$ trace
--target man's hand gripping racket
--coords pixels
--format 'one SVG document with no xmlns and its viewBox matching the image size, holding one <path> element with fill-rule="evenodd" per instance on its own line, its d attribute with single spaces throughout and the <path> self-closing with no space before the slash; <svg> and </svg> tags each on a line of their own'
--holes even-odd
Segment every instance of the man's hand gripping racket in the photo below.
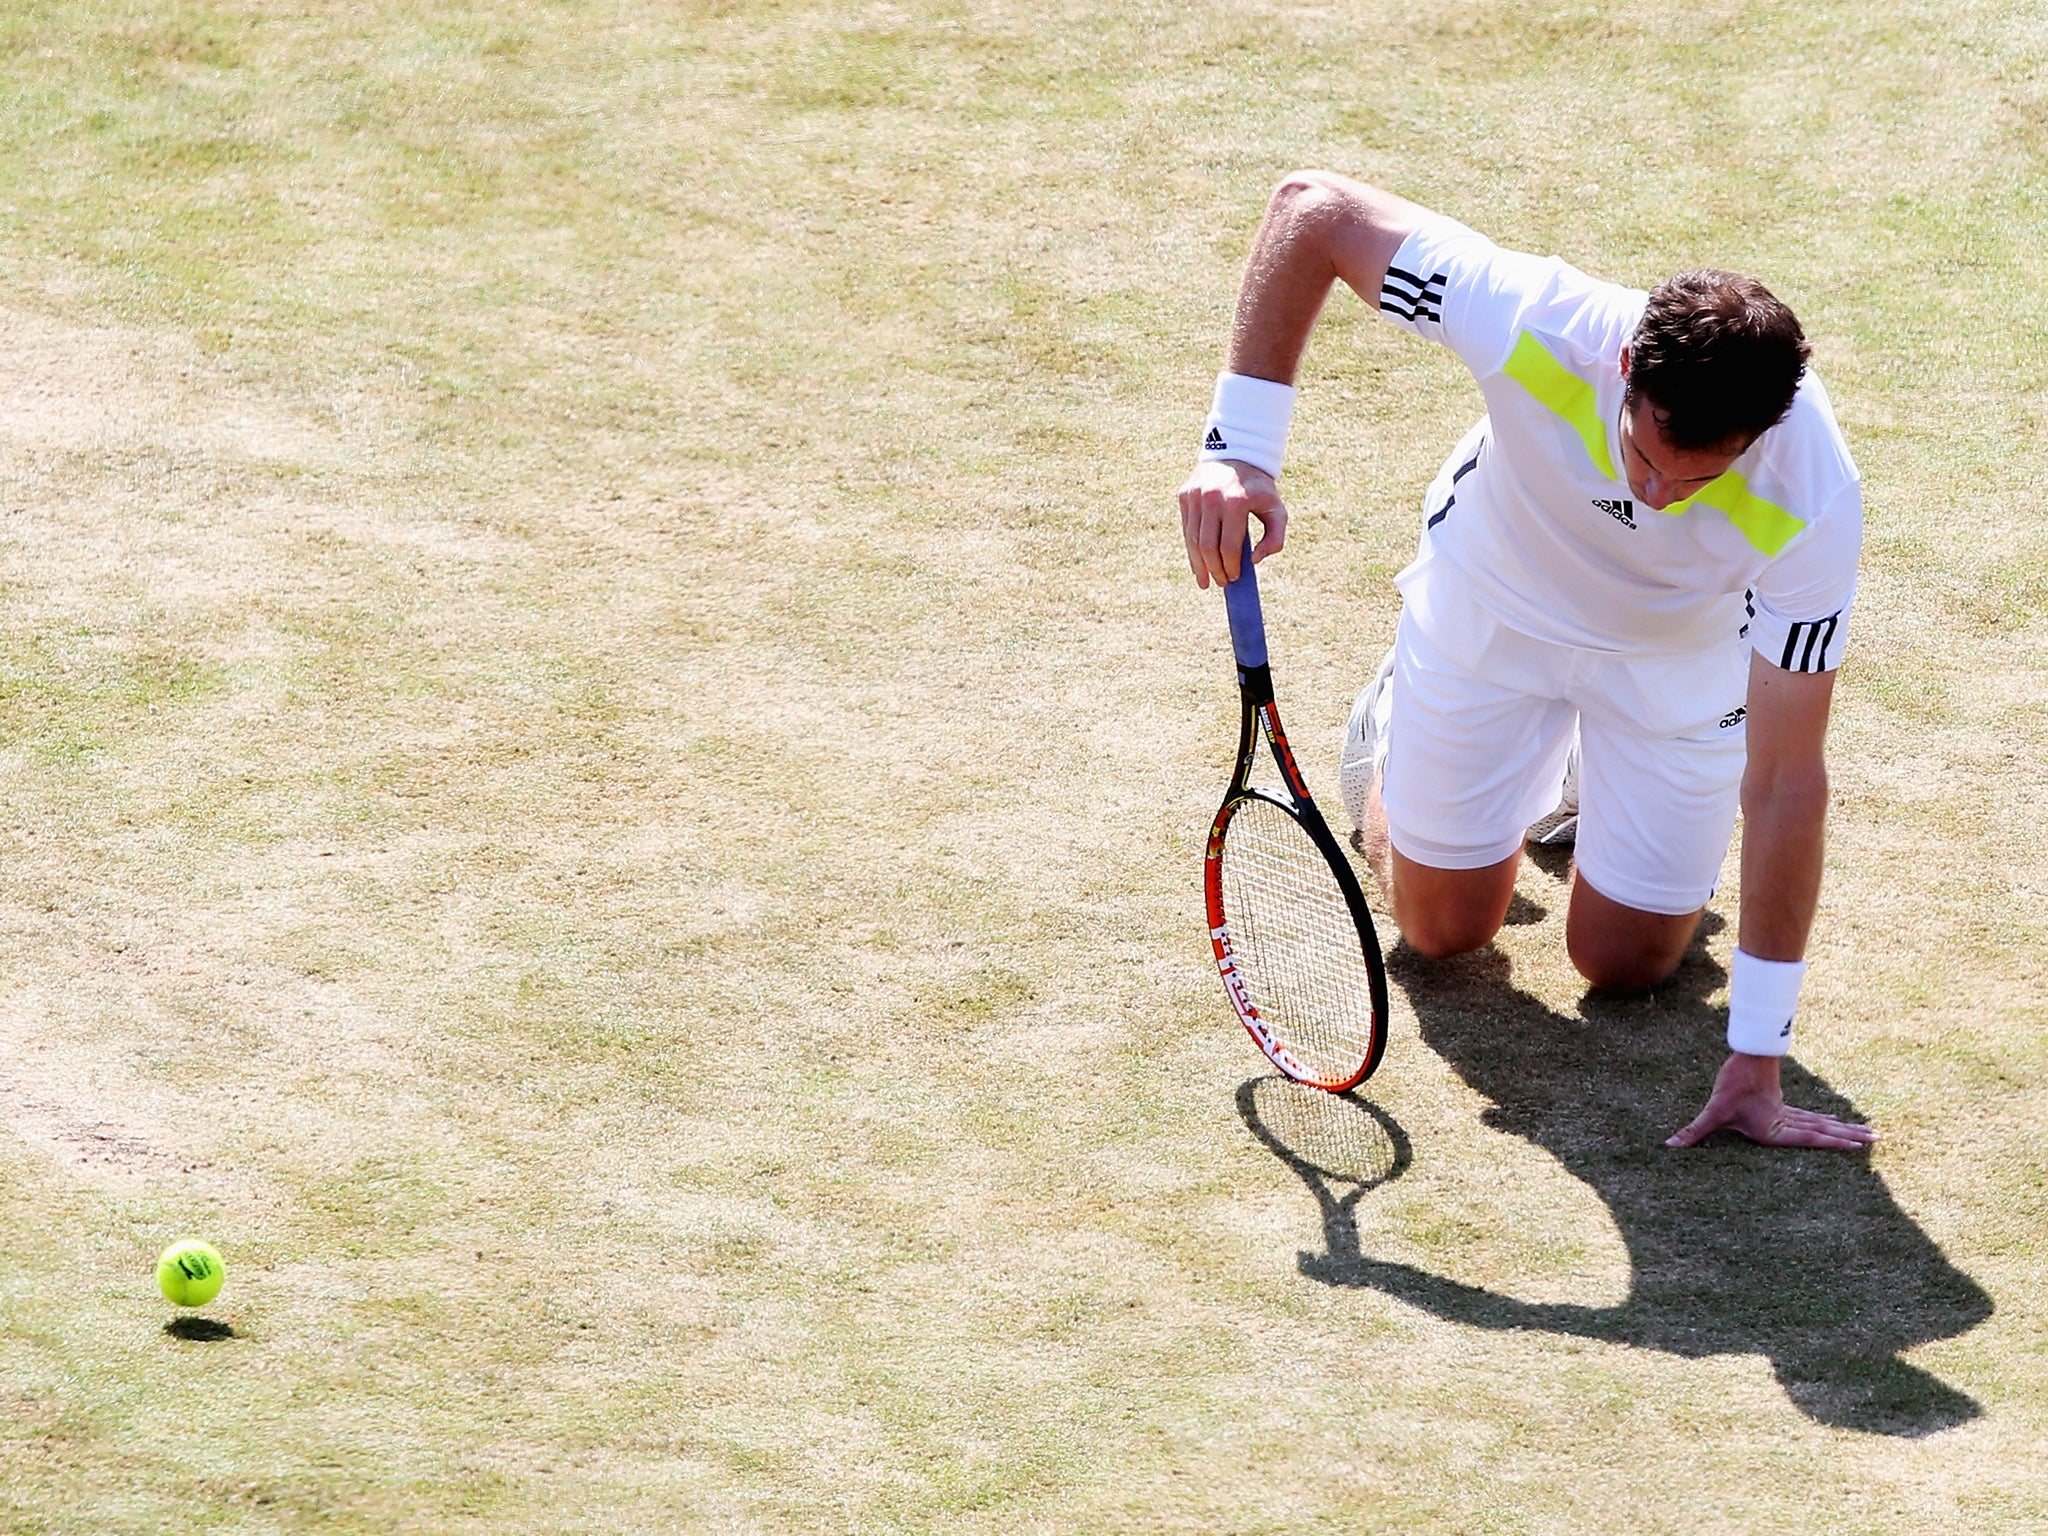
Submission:
<svg viewBox="0 0 2048 1536">
<path fill-rule="evenodd" d="M 1247 538 L 1238 578 L 1225 586 L 1224 594 L 1241 693 L 1241 727 L 1235 772 L 1208 839 L 1204 871 L 1207 912 L 1215 958 L 1233 1008 L 1260 1049 L 1288 1078 L 1338 1093 L 1367 1078 L 1379 1064 L 1386 1042 L 1387 986 L 1374 926 L 1356 877 L 1308 792 L 1275 708 L 1255 568 Z M 1281 793 L 1250 786 L 1259 735 L 1269 746 L 1284 784 Z"/>
</svg>

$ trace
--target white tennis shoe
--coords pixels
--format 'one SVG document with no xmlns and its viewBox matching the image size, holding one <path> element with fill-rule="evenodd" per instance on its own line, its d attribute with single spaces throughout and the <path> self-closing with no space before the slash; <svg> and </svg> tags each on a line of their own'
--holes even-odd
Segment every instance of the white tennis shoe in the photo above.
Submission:
<svg viewBox="0 0 2048 1536">
<path fill-rule="evenodd" d="M 1567 846 L 1575 843 L 1579 811 L 1580 743 L 1576 729 L 1567 757 L 1558 806 L 1527 828 L 1527 842 L 1545 846 Z"/>
<path fill-rule="evenodd" d="M 1384 762 L 1392 696 L 1391 682 L 1395 667 L 1395 651 L 1390 648 L 1370 681 L 1357 697 L 1345 730 L 1340 761 L 1340 796 L 1354 829 L 1362 828 L 1367 800 Z"/>
</svg>

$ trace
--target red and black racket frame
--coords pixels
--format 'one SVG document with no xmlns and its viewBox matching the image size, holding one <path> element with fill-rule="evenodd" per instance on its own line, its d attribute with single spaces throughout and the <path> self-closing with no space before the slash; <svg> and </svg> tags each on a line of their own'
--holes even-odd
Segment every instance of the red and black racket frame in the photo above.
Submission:
<svg viewBox="0 0 2048 1536">
<path fill-rule="evenodd" d="M 1263 1053 L 1289 1078 L 1332 1092 L 1342 1092 L 1369 1078 L 1381 1062 L 1387 1039 L 1388 997 L 1383 963 L 1370 910 L 1348 858 L 1314 803 L 1289 745 L 1275 701 L 1249 537 L 1241 555 L 1241 576 L 1223 587 L 1241 697 L 1240 733 L 1234 775 L 1210 830 L 1205 856 L 1204 889 L 1212 948 L 1227 996 L 1246 1030 Z M 1236 966 L 1223 900 L 1223 851 L 1230 821 L 1243 805 L 1253 799 L 1268 802 L 1292 818 L 1322 852 L 1354 921 L 1371 984 L 1372 1041 L 1355 1073 L 1335 1081 L 1309 1072 L 1274 1034 L 1248 994 Z M 1271 749 L 1287 792 L 1286 797 L 1249 785 L 1260 736 Z"/>
</svg>

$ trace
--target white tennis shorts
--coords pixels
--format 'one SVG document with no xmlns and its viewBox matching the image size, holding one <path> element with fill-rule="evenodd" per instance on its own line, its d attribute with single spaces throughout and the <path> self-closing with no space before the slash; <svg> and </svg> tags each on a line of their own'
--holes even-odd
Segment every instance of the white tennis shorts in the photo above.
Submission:
<svg viewBox="0 0 2048 1536">
<path fill-rule="evenodd" d="M 1580 813 L 1575 852 L 1580 875 L 1604 896 L 1641 911 L 1677 915 L 1699 910 L 1714 891 L 1732 834 L 1746 754 L 1744 709 L 1750 648 L 1738 639 L 1711 653 L 1674 657 L 1626 657 L 1559 646 L 1524 636 L 1485 614 L 1437 571 L 1426 595 L 1410 590 L 1398 632 L 1381 789 L 1393 846 L 1413 862 L 1442 869 L 1486 868 L 1519 852 L 1528 826 L 1555 807 L 1575 725 L 1581 741 Z"/>
</svg>

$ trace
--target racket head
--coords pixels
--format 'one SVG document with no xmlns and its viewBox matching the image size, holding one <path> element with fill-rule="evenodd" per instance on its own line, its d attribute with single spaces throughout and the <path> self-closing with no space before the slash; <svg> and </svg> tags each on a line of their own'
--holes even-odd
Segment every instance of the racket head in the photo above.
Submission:
<svg viewBox="0 0 2048 1536">
<path fill-rule="evenodd" d="M 1357 880 L 1312 805 L 1297 805 L 1261 789 L 1243 789 L 1227 798 L 1212 827 L 1205 863 L 1205 891 L 1214 955 L 1232 1006 L 1260 1050 L 1289 1078 L 1329 1092 L 1341 1092 L 1364 1080 L 1378 1065 L 1386 1045 L 1387 987 L 1377 941 Z"/>
</svg>

